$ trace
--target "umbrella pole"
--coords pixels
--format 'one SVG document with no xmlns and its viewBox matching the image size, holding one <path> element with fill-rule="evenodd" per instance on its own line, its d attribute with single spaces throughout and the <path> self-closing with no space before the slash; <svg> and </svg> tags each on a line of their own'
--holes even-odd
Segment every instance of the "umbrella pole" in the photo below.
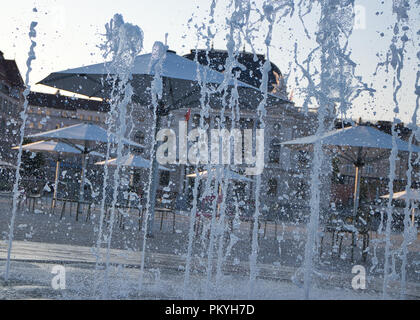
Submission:
<svg viewBox="0 0 420 320">
<path fill-rule="evenodd" d="M 355 226 L 355 225 L 359 203 L 360 185 L 360 171 L 361 167 L 357 162 L 355 165 L 355 180 L 354 201 L 353 222 L 353 226 Z M 355 234 L 353 230 L 352 237 L 351 262 L 352 261 L 354 260 L 354 249 L 356 244 L 355 241 Z"/>
<path fill-rule="evenodd" d="M 152 179 L 150 189 L 150 195 L 149 214 L 147 234 L 148 238 L 153 236 L 153 227 L 155 212 L 156 196 L 157 192 L 158 174 L 159 174 L 158 167 L 158 163 L 156 159 L 156 157 L 154 157 L 152 161 Z"/>
<path fill-rule="evenodd" d="M 78 220 L 78 216 L 79 216 L 81 202 L 83 202 L 84 198 L 84 190 L 85 178 L 86 164 L 86 160 L 87 154 L 85 151 L 82 156 L 82 163 L 81 182 L 79 194 L 79 200 L 77 204 L 76 218 L 76 222 Z"/>
<path fill-rule="evenodd" d="M 131 192 L 132 192 L 134 188 L 133 189 L 134 179 L 134 174 L 133 170 L 131 170 L 130 177 L 129 189 L 128 196 L 128 200 L 127 198 L 128 204 L 128 208 L 129 210 L 131 206 L 130 203 L 130 198 Z"/>
<path fill-rule="evenodd" d="M 161 112 L 159 109 L 159 105 L 156 111 L 156 124 L 155 126 L 153 152 L 151 172 L 152 177 L 149 192 L 149 203 L 147 223 L 147 237 L 153 237 L 153 225 L 155 216 L 155 212 L 156 196 L 158 183 L 159 165 L 156 158 L 157 148 L 157 143 L 156 138 L 158 131 L 160 128 L 161 116 Z"/>
<path fill-rule="evenodd" d="M 359 204 L 360 185 L 360 172 L 361 166 L 360 166 L 356 164 L 355 167 L 355 180 L 354 199 L 354 205 L 353 214 L 354 218 L 356 217 Z"/>
<path fill-rule="evenodd" d="M 54 185 L 54 189 L 52 205 L 52 209 L 55 209 L 57 196 L 58 186 L 59 179 L 60 163 L 60 158 L 58 158 L 56 163 L 55 180 Z"/>
<path fill-rule="evenodd" d="M 217 202 L 217 211 L 216 218 L 219 214 L 220 216 L 220 209 L 221 203 L 220 205 L 219 199 L 221 198 L 222 192 L 221 184 L 219 184 L 218 191 L 218 195 L 216 200 Z"/>
<path fill-rule="evenodd" d="M 414 227 L 415 217 L 415 208 L 413 205 L 412 210 L 412 218 L 411 219 L 412 227 Z"/>
</svg>

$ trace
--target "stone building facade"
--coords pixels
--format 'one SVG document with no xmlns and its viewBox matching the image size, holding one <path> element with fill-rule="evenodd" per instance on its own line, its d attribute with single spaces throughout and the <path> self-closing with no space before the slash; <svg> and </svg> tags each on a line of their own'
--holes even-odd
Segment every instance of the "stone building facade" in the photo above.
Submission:
<svg viewBox="0 0 420 320">
<path fill-rule="evenodd" d="M 270 218 L 293 219 L 304 216 L 308 213 L 310 162 L 311 155 L 281 146 L 281 142 L 313 134 L 316 128 L 317 118 L 317 110 L 310 110 L 306 113 L 289 101 L 280 69 L 272 62 L 272 71 L 269 75 L 269 92 L 281 98 L 281 103 L 274 105 L 268 105 L 266 109 L 264 140 L 264 159 L 265 167 L 261 177 L 260 201 L 262 214 Z M 106 127 L 106 119 L 109 106 L 102 102 L 84 99 L 78 99 L 60 95 L 32 92 L 29 96 L 28 117 L 25 130 L 27 135 L 79 123 L 83 121 L 90 122 Z M 194 166 L 183 164 L 179 165 L 168 165 L 173 171 L 160 171 L 158 197 L 167 197 L 181 209 L 188 210 L 192 204 L 192 187 L 195 179 L 185 177 L 194 171 Z M 151 150 L 153 115 L 149 107 L 134 103 L 130 106 L 128 123 L 131 129 L 127 137 L 145 146 L 143 149 L 124 150 L 124 152 L 138 153 L 148 159 Z M 256 181 L 255 177 L 248 176 L 253 182 L 232 181 L 227 192 L 228 202 L 232 207 L 237 202 L 244 214 L 252 214 L 254 209 Z M 179 121 L 185 121 L 186 113 L 190 114 L 188 124 L 188 131 L 198 127 L 200 113 L 200 109 L 179 108 L 162 119 L 162 128 L 172 128 L 178 136 Z M 260 66 L 265 61 L 262 55 L 255 61 L 252 54 L 243 52 L 238 59 L 241 64 L 246 66 L 247 70 L 240 75 L 239 79 L 254 86 L 259 87 L 261 79 Z M 259 119 L 255 108 L 241 109 L 238 125 L 241 129 L 258 129 Z M 68 188 L 73 183 L 76 191 L 77 178 L 80 162 L 77 156 L 67 156 L 63 164 L 65 170 L 70 172 L 74 182 L 68 181 Z M 144 194 L 149 178 L 147 169 L 134 170 L 135 191 Z M 210 67 L 221 72 L 227 56 L 226 51 L 213 50 L 210 54 Z M 88 179 L 96 182 L 99 191 L 101 182 L 97 179 L 102 173 L 102 168 L 94 165 L 98 159 L 94 157 L 88 160 Z M 217 128 L 216 124 L 220 119 L 220 110 L 213 109 L 206 120 L 211 128 Z M 46 178 L 52 181 L 54 172 L 54 156 L 47 156 L 51 169 Z M 245 164 L 231 167 L 234 172 L 244 174 Z M 200 62 L 205 64 L 203 57 L 204 51 L 197 52 Z M 194 59 L 196 52 L 192 52 L 186 58 Z M 10 115 L 8 119 L 18 119 L 17 115 Z M 205 182 L 200 187 L 200 192 L 204 192 Z M 329 192 L 322 192 L 323 197 L 329 197 Z M 327 186 L 321 186 L 328 190 L 328 179 L 326 179 Z M 328 198 L 321 203 L 329 204 Z M 126 170 L 127 175 L 131 174 L 132 170 Z M 206 166 L 201 166 L 199 170 L 205 170 Z M 231 123 L 228 117 L 226 124 Z"/>
<path fill-rule="evenodd" d="M 24 83 L 15 61 L 5 59 L 2 52 L 0 50 L 0 160 L 15 164 L 16 160 L 14 154 L 10 151 L 12 146 L 16 144 L 19 140 L 19 130 L 21 126 L 20 113 L 23 107 L 23 97 Z"/>
<path fill-rule="evenodd" d="M 310 110 L 306 113 L 286 98 L 287 94 L 280 70 L 272 62 L 272 71 L 269 75 L 269 92 L 282 98 L 277 105 L 267 105 L 264 121 L 265 125 L 264 132 L 264 170 L 261 176 L 260 207 L 261 213 L 271 219 L 295 219 L 308 214 L 310 165 L 311 157 L 310 153 L 306 153 L 281 146 L 281 142 L 313 134 L 318 120 L 316 110 Z M 194 179 L 185 177 L 194 173 L 195 166 L 182 164 L 169 166 L 174 171 L 161 173 L 158 195 L 166 193 L 175 201 L 181 197 L 184 201 L 185 208 L 191 208 Z M 254 213 L 256 181 L 255 176 L 246 176 L 254 181 L 231 181 L 227 192 L 228 204 L 233 207 L 237 199 L 242 212 L 249 215 Z M 149 108 L 145 106 L 134 104 L 131 113 L 134 119 L 140 119 L 132 133 L 131 139 L 147 146 L 142 152 L 143 157 L 149 158 L 151 131 L 153 116 Z M 189 113 L 188 132 L 199 127 L 200 119 L 200 108 L 182 108 L 172 112 L 162 120 L 162 128 L 172 129 L 179 138 L 179 121 L 185 121 L 185 117 Z M 238 79 L 259 88 L 261 78 L 260 67 L 265 61 L 263 56 L 258 56 L 258 60 L 254 61 L 253 54 L 242 52 L 238 60 L 241 64 L 246 66 L 247 70 L 241 73 Z M 239 121 L 236 128 L 245 129 L 258 129 L 259 118 L 256 111 L 257 105 L 250 109 L 241 108 Z M 213 50 L 209 52 L 210 67 L 222 72 L 227 55 L 226 51 Z M 220 109 L 213 108 L 205 120 L 210 129 L 218 129 L 217 124 L 220 120 Z M 185 57 L 195 60 L 196 54 L 200 63 L 207 64 L 203 50 L 197 52 L 193 50 Z M 238 165 L 229 167 L 237 173 L 243 174 L 247 165 Z M 230 130 L 230 110 L 226 110 L 225 128 Z M 201 196 L 204 192 L 206 181 L 202 180 L 199 190 Z M 323 203 L 328 204 L 329 192 L 323 192 Z M 327 186 L 323 185 L 323 190 L 329 190 L 329 180 L 325 179 Z M 206 171 L 206 165 L 200 165 L 198 171 Z M 208 132 L 209 140 L 209 149 L 211 149 L 210 132 Z"/>
</svg>

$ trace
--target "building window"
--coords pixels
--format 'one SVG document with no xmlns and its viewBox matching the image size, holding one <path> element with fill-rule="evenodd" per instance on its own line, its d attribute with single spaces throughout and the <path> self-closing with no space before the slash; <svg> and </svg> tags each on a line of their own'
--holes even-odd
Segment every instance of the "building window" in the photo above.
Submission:
<svg viewBox="0 0 420 320">
<path fill-rule="evenodd" d="M 350 174 L 354 173 L 354 166 L 351 164 L 346 164 L 344 167 L 344 171 L 348 174 Z"/>
<path fill-rule="evenodd" d="M 145 136 L 143 132 L 139 130 L 139 131 L 136 132 L 134 136 L 134 141 L 139 144 L 144 144 Z"/>
<path fill-rule="evenodd" d="M 308 184 L 303 180 L 298 180 L 296 183 L 296 198 L 299 199 L 305 199 L 307 196 L 308 188 Z"/>
<path fill-rule="evenodd" d="M 240 129 L 253 129 L 254 121 L 252 118 L 241 118 L 240 121 L 240 125 L 239 123 Z"/>
<path fill-rule="evenodd" d="M 144 145 L 145 140 L 145 136 L 143 132 L 139 130 L 139 131 L 136 132 L 134 136 L 134 142 L 135 142 L 141 145 Z M 132 152 L 138 154 L 139 154 L 143 152 L 143 148 L 137 147 L 132 147 Z"/>
<path fill-rule="evenodd" d="M 276 179 L 269 179 L 268 182 L 268 187 L 267 194 L 270 196 L 276 196 L 277 194 L 277 192 L 278 184 Z"/>
<path fill-rule="evenodd" d="M 372 165 L 369 165 L 365 166 L 365 173 L 369 174 L 373 174 L 374 173 L 374 169 Z"/>
<path fill-rule="evenodd" d="M 167 186 L 169 185 L 170 177 L 170 172 L 168 171 L 162 171 L 160 174 L 160 185 L 163 186 Z"/>
<path fill-rule="evenodd" d="M 270 150 L 269 153 L 269 159 L 270 163 L 273 163 L 278 164 L 280 161 L 280 151 L 278 150 Z"/>
<path fill-rule="evenodd" d="M 200 125 L 200 118 L 201 118 L 200 114 L 193 114 L 192 119 L 192 123 L 194 128 L 198 128 Z"/>
<path fill-rule="evenodd" d="M 299 150 L 298 154 L 297 157 L 298 155 L 298 160 L 301 165 L 307 165 L 309 163 L 310 157 L 309 159 L 309 154 L 304 150 Z"/>
<path fill-rule="evenodd" d="M 280 140 L 276 138 L 273 138 L 270 143 L 269 160 L 270 163 L 276 163 L 276 164 L 280 163 L 280 149 L 281 147 Z"/>
</svg>

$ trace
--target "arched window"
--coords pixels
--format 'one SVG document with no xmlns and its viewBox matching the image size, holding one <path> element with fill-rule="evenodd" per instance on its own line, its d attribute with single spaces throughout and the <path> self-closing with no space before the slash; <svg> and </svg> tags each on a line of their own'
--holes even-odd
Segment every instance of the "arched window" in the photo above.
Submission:
<svg viewBox="0 0 420 320">
<path fill-rule="evenodd" d="M 280 140 L 276 138 L 273 138 L 270 143 L 269 160 L 270 163 L 280 163 L 280 151 L 281 147 Z"/>
<path fill-rule="evenodd" d="M 159 181 L 161 186 L 168 186 L 170 181 L 170 172 L 166 171 L 161 171 L 160 174 L 160 179 Z"/>
<path fill-rule="evenodd" d="M 134 138 L 134 140 L 135 142 L 140 144 L 144 144 L 145 137 L 144 133 L 140 130 L 139 130 L 135 133 Z"/>
<path fill-rule="evenodd" d="M 201 118 L 200 114 L 193 114 L 192 117 L 192 123 L 194 128 L 199 128 L 200 126 L 200 118 Z"/>
<path fill-rule="evenodd" d="M 140 130 L 139 130 L 135 133 L 133 141 L 137 143 L 144 146 L 145 138 L 145 137 L 144 133 Z M 133 153 L 141 153 L 143 152 L 143 148 L 133 147 L 132 149 Z"/>
<path fill-rule="evenodd" d="M 374 172 L 374 167 L 371 165 L 366 165 L 364 169 L 365 171 L 365 173 L 369 174 L 373 174 Z"/>
<path fill-rule="evenodd" d="M 298 157 L 299 164 L 303 165 L 307 165 L 308 164 L 310 159 L 308 154 L 307 151 L 303 150 L 299 150 L 297 154 L 297 159 Z"/>
<path fill-rule="evenodd" d="M 273 127 L 275 131 L 280 131 L 281 129 L 281 124 L 279 123 L 275 123 Z"/>
<path fill-rule="evenodd" d="M 268 182 L 268 188 L 267 192 L 268 196 L 276 196 L 277 194 L 278 184 L 276 179 L 269 179 Z"/>
</svg>

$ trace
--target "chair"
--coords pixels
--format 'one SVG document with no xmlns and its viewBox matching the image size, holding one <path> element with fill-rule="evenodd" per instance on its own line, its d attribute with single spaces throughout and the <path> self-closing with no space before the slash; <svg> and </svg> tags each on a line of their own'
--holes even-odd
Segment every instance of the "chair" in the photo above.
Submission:
<svg viewBox="0 0 420 320">
<path fill-rule="evenodd" d="M 332 236 L 331 241 L 331 247 L 334 248 L 339 240 L 338 255 L 339 257 L 341 255 L 343 239 L 346 234 L 350 234 L 352 238 L 351 251 L 351 261 L 354 261 L 354 250 L 356 246 L 356 242 L 359 235 L 363 237 L 362 254 L 362 260 L 365 262 L 367 258 L 367 249 L 369 245 L 369 234 L 370 220 L 366 214 L 366 208 L 360 208 L 355 220 L 353 216 L 345 216 L 340 217 L 337 213 L 328 215 L 329 217 L 322 231 L 320 245 L 320 257 L 322 256 L 323 250 L 323 241 L 326 233 L 331 233 Z"/>
<path fill-rule="evenodd" d="M 176 229 L 176 214 L 175 209 L 178 197 L 176 192 L 171 192 L 173 193 L 162 193 L 158 201 L 159 206 L 155 208 L 155 211 L 160 213 L 160 230 L 162 230 L 164 217 L 166 218 L 167 215 L 171 213 L 173 218 L 172 221 L 172 230 L 174 234 L 176 232 L 175 227 Z"/>
</svg>

